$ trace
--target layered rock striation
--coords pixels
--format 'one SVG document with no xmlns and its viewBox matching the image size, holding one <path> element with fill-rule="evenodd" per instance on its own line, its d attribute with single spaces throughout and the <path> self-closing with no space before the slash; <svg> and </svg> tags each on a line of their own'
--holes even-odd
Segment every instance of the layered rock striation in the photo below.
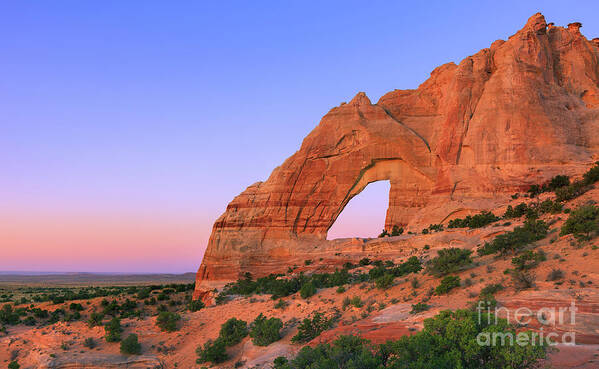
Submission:
<svg viewBox="0 0 599 369">
<path fill-rule="evenodd" d="M 599 39 L 589 40 L 580 33 L 581 23 L 570 23 L 567 28 L 547 24 L 542 14 L 534 14 L 524 27 L 506 41 L 500 40 L 457 64 L 449 63 L 435 69 L 428 80 L 414 90 L 396 90 L 386 94 L 374 105 L 364 93 L 359 93 L 350 101 L 332 109 L 304 140 L 299 150 L 273 171 L 266 181 L 253 184 L 234 199 L 215 223 L 203 261 L 198 271 L 195 297 L 201 297 L 219 283 L 234 279 L 248 271 L 257 276 L 286 270 L 289 260 L 315 248 L 325 250 L 330 243 L 326 238 L 327 232 L 348 202 L 371 182 L 389 179 L 391 186 L 385 226 L 388 230 L 394 225 L 417 229 L 432 223 L 443 222 L 455 214 L 492 208 L 510 195 L 558 174 L 579 174 L 599 155 Z"/>
</svg>

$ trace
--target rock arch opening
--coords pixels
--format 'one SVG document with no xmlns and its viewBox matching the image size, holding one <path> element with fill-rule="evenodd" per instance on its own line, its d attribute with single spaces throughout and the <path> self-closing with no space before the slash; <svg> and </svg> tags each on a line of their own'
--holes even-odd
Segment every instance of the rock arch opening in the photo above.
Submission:
<svg viewBox="0 0 599 369">
<path fill-rule="evenodd" d="M 365 188 L 350 200 L 329 229 L 326 236 L 328 240 L 343 238 L 357 237 L 366 238 L 373 238 L 378 236 L 385 226 L 387 211 L 389 206 L 390 184 L 390 180 L 382 180 L 369 183 Z"/>
</svg>

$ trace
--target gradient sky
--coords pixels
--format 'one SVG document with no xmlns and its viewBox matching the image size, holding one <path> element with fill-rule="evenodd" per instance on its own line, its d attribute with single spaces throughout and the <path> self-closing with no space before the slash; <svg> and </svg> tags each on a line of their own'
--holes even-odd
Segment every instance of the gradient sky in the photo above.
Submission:
<svg viewBox="0 0 599 369">
<path fill-rule="evenodd" d="M 215 219 L 223 212 L 227 203 L 252 182 L 266 179 L 273 168 L 298 149 L 303 138 L 328 110 L 363 90 L 374 102 L 388 90 L 418 87 L 436 66 L 452 61 L 456 62 L 501 38 L 505 39 L 522 27 L 528 17 L 539 11 L 558 25 L 580 20 L 587 38 L 599 36 L 598 1 L 493 1 L 451 2 L 266 1 L 57 1 L 4 1 L 0 3 L 0 73 L 0 270 L 158 272 L 196 271 Z M 388 188 L 380 185 L 368 202 L 355 198 L 349 206 L 372 216 L 347 220 L 347 227 L 335 224 L 335 235 L 374 235 L 382 229 Z"/>
</svg>

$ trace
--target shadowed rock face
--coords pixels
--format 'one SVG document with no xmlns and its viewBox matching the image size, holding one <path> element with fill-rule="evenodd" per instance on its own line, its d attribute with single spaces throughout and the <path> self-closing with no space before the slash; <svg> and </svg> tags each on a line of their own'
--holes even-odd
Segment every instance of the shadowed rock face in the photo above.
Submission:
<svg viewBox="0 0 599 369">
<path fill-rule="evenodd" d="M 389 179 L 391 186 L 385 228 L 398 225 L 417 230 L 429 224 L 442 222 L 454 213 L 492 208 L 511 194 L 559 174 L 580 174 L 599 154 L 599 42 L 590 41 L 581 34 L 579 23 L 571 23 L 568 28 L 548 26 L 542 14 L 534 14 L 522 29 L 506 41 L 500 40 L 457 64 L 449 63 L 436 68 L 429 79 L 415 90 L 397 90 L 387 93 L 374 105 L 364 93 L 357 94 L 350 103 L 333 108 L 304 140 L 299 150 L 273 171 L 266 181 L 253 184 L 231 202 L 222 216 L 215 222 L 206 253 L 197 274 L 196 297 L 204 297 L 203 293 L 224 281 L 231 280 L 248 271 L 257 276 L 286 270 L 290 259 L 314 249 L 327 249 L 326 233 L 348 202 L 371 182 Z"/>
</svg>

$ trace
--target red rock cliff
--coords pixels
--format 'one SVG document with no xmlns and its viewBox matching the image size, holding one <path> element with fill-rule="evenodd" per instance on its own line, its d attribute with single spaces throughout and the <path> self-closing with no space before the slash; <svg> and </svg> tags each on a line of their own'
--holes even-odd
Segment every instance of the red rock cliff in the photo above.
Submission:
<svg viewBox="0 0 599 369">
<path fill-rule="evenodd" d="M 369 182 L 389 179 L 391 187 L 385 226 L 388 230 L 395 224 L 414 228 L 442 221 L 456 211 L 488 209 L 495 203 L 511 194 L 559 173 L 575 174 L 583 171 L 599 152 L 599 42 L 590 41 L 580 33 L 580 23 L 571 23 L 567 28 L 548 26 L 542 14 L 534 14 L 522 29 L 506 41 L 500 40 L 457 64 L 449 63 L 435 69 L 428 80 L 414 90 L 397 90 L 387 93 L 374 105 L 364 93 L 357 94 L 350 103 L 333 108 L 304 140 L 299 150 L 273 171 L 266 181 L 253 184 L 231 202 L 222 216 L 215 222 L 206 253 L 197 274 L 196 297 L 223 281 L 235 279 L 246 270 L 257 276 L 286 269 L 290 258 L 310 248 L 327 246 L 326 233 L 350 199 L 364 189 Z"/>
</svg>

